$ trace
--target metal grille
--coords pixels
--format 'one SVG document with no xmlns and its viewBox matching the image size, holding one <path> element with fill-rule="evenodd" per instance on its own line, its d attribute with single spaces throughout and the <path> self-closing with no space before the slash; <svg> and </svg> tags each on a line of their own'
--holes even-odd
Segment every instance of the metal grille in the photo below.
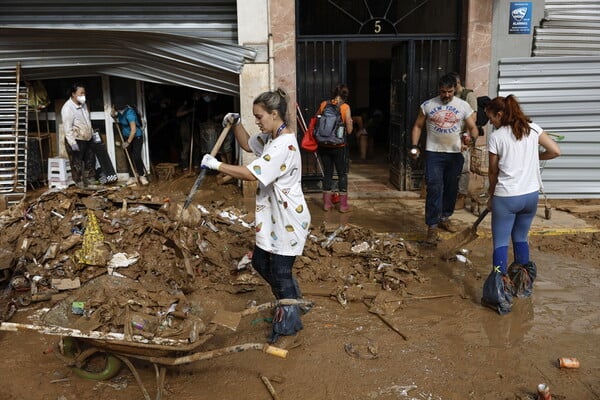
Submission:
<svg viewBox="0 0 600 400">
<path fill-rule="evenodd" d="M 26 86 L 20 81 L 20 66 L 18 65 L 11 70 L 0 70 L 0 192 L 6 199 L 8 205 L 16 204 L 25 197 L 27 185 L 27 134 L 28 92 Z"/>
</svg>

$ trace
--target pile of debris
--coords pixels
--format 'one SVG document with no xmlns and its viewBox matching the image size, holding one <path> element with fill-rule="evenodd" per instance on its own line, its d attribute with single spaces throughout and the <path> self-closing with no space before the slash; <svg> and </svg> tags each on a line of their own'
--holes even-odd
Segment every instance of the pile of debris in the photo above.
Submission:
<svg viewBox="0 0 600 400">
<path fill-rule="evenodd" d="M 118 188 L 92 192 L 73 189 L 46 192 L 32 203 L 16 205 L 0 214 L 0 250 L 1 320 L 8 320 L 16 308 L 38 301 L 57 303 L 67 297 L 76 299 L 79 306 L 70 311 L 81 318 L 76 327 L 91 330 L 127 332 L 131 324 L 123 322 L 140 319 L 140 334 L 151 336 L 188 335 L 202 333 L 203 321 L 194 320 L 193 333 L 185 321 L 192 307 L 185 296 L 202 288 L 237 285 L 255 286 L 264 284 L 250 267 L 255 234 L 252 217 L 234 206 L 225 206 L 225 200 L 214 201 L 207 207 L 196 205 L 183 210 L 181 205 L 149 194 L 142 195 L 128 188 Z M 411 282 L 423 279 L 417 267 L 420 257 L 417 250 L 407 242 L 392 234 L 382 234 L 353 225 L 331 226 L 324 223 L 312 228 L 303 255 L 296 259 L 295 272 L 301 285 L 310 282 L 325 283 L 336 286 L 339 300 L 345 291 L 367 285 L 389 291 L 400 291 Z M 114 284 L 83 293 L 84 283 L 105 275 L 124 283 L 118 287 Z M 81 288 L 80 296 L 72 297 Z"/>
</svg>

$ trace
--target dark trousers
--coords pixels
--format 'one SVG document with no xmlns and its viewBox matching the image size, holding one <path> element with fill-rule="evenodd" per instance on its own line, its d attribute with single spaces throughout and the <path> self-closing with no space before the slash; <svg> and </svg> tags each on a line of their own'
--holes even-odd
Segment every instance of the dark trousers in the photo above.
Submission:
<svg viewBox="0 0 600 400">
<path fill-rule="evenodd" d="M 73 151 L 65 138 L 65 145 L 70 161 L 72 179 L 77 183 L 82 182 L 88 183 L 94 180 L 95 158 L 92 146 L 92 140 L 76 140 L 79 150 L 80 151 Z"/>
<path fill-rule="evenodd" d="M 98 143 L 94 143 L 92 139 L 91 147 L 100 165 L 103 174 L 106 176 L 116 175 L 116 173 L 113 165 L 108 154 L 106 147 L 102 142 Z"/>
<path fill-rule="evenodd" d="M 324 175 L 323 182 L 323 191 L 331 191 L 333 187 L 333 181 L 334 167 L 338 175 L 338 188 L 339 192 L 347 193 L 348 181 L 347 173 L 348 169 L 347 156 L 348 150 L 347 145 L 343 147 L 318 147 L 318 153 L 322 163 Z"/>
<path fill-rule="evenodd" d="M 297 299 L 302 297 L 297 283 L 292 274 L 292 270 L 295 259 L 295 256 L 286 256 L 270 253 L 256 246 L 255 245 L 252 258 L 252 266 L 271 287 L 272 292 L 277 299 Z"/>
<path fill-rule="evenodd" d="M 425 176 L 427 188 L 426 199 L 425 221 L 428 226 L 433 226 L 438 224 L 441 219 L 445 219 L 453 214 L 458 190 L 458 182 L 464 161 L 462 153 L 447 153 L 426 151 L 425 164 Z"/>
<path fill-rule="evenodd" d="M 132 142 L 130 146 L 128 146 L 127 150 L 138 175 L 139 176 L 145 176 L 145 169 L 142 158 L 143 137 L 135 137 Z M 128 162 L 128 170 L 130 176 L 134 176 L 133 172 L 130 167 Z"/>
</svg>

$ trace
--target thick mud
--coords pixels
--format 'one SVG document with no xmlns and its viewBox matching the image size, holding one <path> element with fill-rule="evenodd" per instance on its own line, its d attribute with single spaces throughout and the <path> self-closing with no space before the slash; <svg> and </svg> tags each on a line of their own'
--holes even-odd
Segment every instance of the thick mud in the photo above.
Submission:
<svg viewBox="0 0 600 400">
<path fill-rule="evenodd" d="M 304 327 L 284 360 L 254 349 L 167 368 L 163 399 L 413 399 L 536 399 L 537 384 L 548 383 L 554 399 L 588 400 L 600 398 L 600 237 L 598 233 L 531 236 L 532 258 L 539 268 L 532 298 L 516 299 L 511 314 L 501 316 L 480 304 L 482 284 L 490 269 L 491 240 L 485 235 L 468 245 L 467 262 L 441 260 L 433 249 L 418 242 L 422 234 L 422 205 L 416 208 L 395 200 L 355 200 L 353 213 L 319 212 L 319 202 L 311 199 L 314 238 L 294 268 L 305 297 L 316 304 L 303 318 Z M 113 196 L 97 215 L 110 255 L 118 250 L 141 256 L 136 267 L 118 271 L 145 284 L 145 289 L 152 294 L 150 283 L 179 283 L 190 311 L 211 329 L 210 320 L 218 310 L 237 311 L 274 300 L 268 288 L 250 269 L 237 269 L 244 255 L 251 249 L 253 233 L 240 222 L 252 222 L 252 205 L 242 201 L 235 185 L 216 185 L 216 176 L 209 176 L 192 204 L 202 205 L 208 212 L 185 216 L 187 222 L 177 225 L 178 210 L 158 212 L 164 204 L 182 205 L 194 177 L 181 177 L 170 182 L 153 182 L 149 188 L 121 189 L 90 197 Z M 0 332 L 2 354 L 0 399 L 144 399 L 144 394 L 129 369 L 123 366 L 116 376 L 103 382 L 80 378 L 57 352 L 58 337 L 22 329 L 16 332 Z M 246 343 L 264 343 L 270 331 L 271 310 L 242 317 L 235 331 L 222 326 L 213 327 L 209 338 L 196 352 L 203 352 Z M 3 247 L 22 246 L 24 238 L 36 239 L 25 257 L 39 261 L 58 234 L 62 244 L 72 233 L 54 216 L 44 214 L 47 219 L 34 236 L 25 219 L 3 227 Z M 129 356 L 150 398 L 156 398 L 156 370 L 150 362 Z M 20 304 L 9 322 L 35 325 L 33 317 L 41 308 L 54 306 L 59 300 Z M 35 210 L 80 214 L 93 205 L 88 196 L 77 195 L 74 208 L 38 207 L 29 211 L 36 218 L 28 222 L 44 221 Z M 106 271 L 98 265 L 71 272 L 85 284 Z M 123 218 L 123 198 L 130 211 L 144 202 L 153 211 L 128 215 L 131 221 L 117 226 L 112 221 Z M 557 364 L 558 357 L 578 357 L 579 369 L 560 369 Z M 577 215 L 592 227 L 600 228 L 600 222 L 586 211 Z M 165 238 L 172 238 L 188 257 L 187 265 Z M 149 294 L 148 301 L 167 304 L 171 299 Z M 90 359 L 88 368 L 103 368 L 103 359 Z M 331 240 L 331 246 L 322 246 L 341 224 L 346 227 Z M 234 223 L 221 215 L 223 209 L 241 218 Z M 72 258 L 81 244 L 60 253 Z M 264 377 L 270 382 L 275 394 L 269 394 Z M 167 352 L 169 359 L 182 354 Z M 189 227 L 201 220 L 200 228 Z M 29 261 L 29 273 L 36 273 Z"/>
</svg>

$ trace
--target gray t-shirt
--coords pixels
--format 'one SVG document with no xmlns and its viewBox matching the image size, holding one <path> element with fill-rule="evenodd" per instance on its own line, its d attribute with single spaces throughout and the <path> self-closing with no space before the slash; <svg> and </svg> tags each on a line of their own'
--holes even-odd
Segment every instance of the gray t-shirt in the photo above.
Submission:
<svg viewBox="0 0 600 400">
<path fill-rule="evenodd" d="M 426 145 L 426 150 L 434 152 L 457 153 L 461 153 L 461 134 L 463 122 L 474 112 L 470 105 L 466 102 L 454 96 L 450 102 L 443 104 L 438 96 L 426 101 L 421 105 L 421 109 L 426 117 L 427 140 Z"/>
</svg>

